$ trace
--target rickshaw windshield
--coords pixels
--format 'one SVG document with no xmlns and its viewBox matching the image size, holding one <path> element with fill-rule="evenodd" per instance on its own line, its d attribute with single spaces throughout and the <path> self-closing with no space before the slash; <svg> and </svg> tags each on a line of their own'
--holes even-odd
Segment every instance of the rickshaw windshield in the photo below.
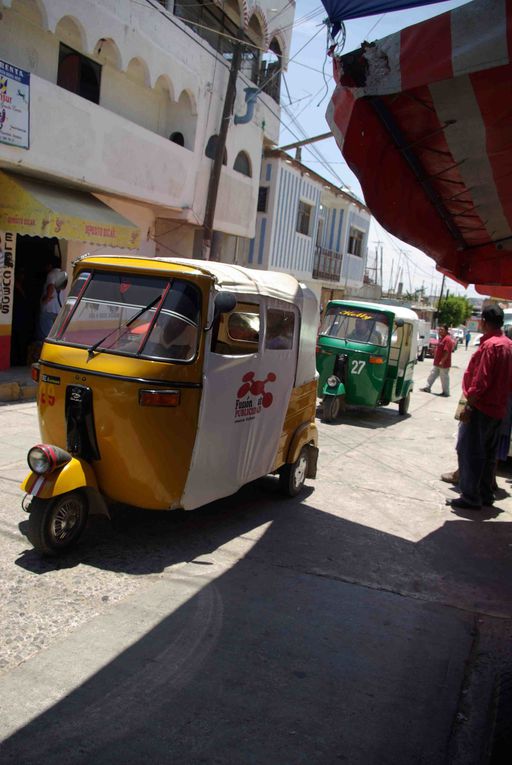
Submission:
<svg viewBox="0 0 512 765">
<path fill-rule="evenodd" d="M 389 333 L 389 319 L 387 315 L 377 311 L 337 306 L 330 306 L 323 318 L 320 329 L 320 335 L 361 343 L 383 346 L 387 346 Z"/>
<path fill-rule="evenodd" d="M 87 348 L 91 352 L 107 352 L 177 361 L 191 361 L 195 356 L 199 337 L 200 293 L 194 285 L 185 280 L 112 272 L 98 271 L 94 272 L 81 272 L 73 283 L 66 301 L 48 337 L 53 342 Z"/>
</svg>

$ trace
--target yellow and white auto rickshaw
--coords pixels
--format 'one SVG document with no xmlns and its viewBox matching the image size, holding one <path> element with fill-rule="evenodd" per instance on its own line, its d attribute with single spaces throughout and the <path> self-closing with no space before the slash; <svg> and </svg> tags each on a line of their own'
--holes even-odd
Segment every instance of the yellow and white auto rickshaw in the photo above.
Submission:
<svg viewBox="0 0 512 765">
<path fill-rule="evenodd" d="M 311 291 L 289 275 L 248 269 L 219 263 L 177 259 L 86 255 L 75 264 L 74 278 L 68 297 L 42 349 L 40 361 L 33 367 L 38 383 L 38 407 L 42 442 L 27 453 L 31 472 L 21 486 L 31 496 L 27 534 L 34 547 L 45 554 L 59 554 L 75 544 L 85 526 L 89 511 L 107 510 L 111 503 L 163 510 L 193 509 L 236 492 L 242 485 L 270 473 L 279 473 L 281 487 L 288 495 L 298 495 L 306 478 L 315 478 L 317 457 L 315 341 L 318 318 L 317 300 Z"/>
</svg>

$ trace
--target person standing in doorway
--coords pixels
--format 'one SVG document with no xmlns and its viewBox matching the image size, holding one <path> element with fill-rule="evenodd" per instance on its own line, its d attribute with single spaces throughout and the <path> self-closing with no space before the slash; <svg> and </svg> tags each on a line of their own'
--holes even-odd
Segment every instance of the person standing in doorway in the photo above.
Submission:
<svg viewBox="0 0 512 765">
<path fill-rule="evenodd" d="M 419 390 L 430 393 L 432 385 L 439 376 L 441 381 L 442 391 L 441 396 L 446 397 L 450 396 L 449 385 L 449 373 L 451 366 L 451 357 L 453 349 L 453 341 L 448 331 L 448 325 L 443 325 L 438 329 L 439 341 L 436 350 L 433 363 L 433 367 L 427 380 L 427 385 Z"/>
<path fill-rule="evenodd" d="M 495 471 L 501 424 L 506 415 L 512 388 L 512 341 L 502 333 L 504 314 L 500 306 L 494 304 L 482 309 L 481 326 L 482 335 L 479 347 L 470 360 L 462 381 L 462 391 L 467 403 L 461 413 L 457 444 L 460 497 L 449 501 L 452 507 L 460 509 L 480 510 L 482 506 L 492 506 L 494 502 Z"/>
<path fill-rule="evenodd" d="M 50 331 L 55 320 L 60 310 L 61 305 L 60 290 L 57 286 L 62 277 L 63 273 L 60 267 L 60 261 L 56 256 L 52 256 L 48 262 L 47 269 L 47 274 L 42 293 L 40 303 L 40 310 L 36 334 L 38 340 L 45 340 Z"/>
</svg>

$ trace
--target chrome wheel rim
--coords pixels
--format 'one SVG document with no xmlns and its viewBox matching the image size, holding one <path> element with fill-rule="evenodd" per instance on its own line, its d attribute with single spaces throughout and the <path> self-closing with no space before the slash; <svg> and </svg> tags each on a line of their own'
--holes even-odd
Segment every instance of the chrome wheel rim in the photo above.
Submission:
<svg viewBox="0 0 512 765">
<path fill-rule="evenodd" d="M 293 478 L 294 488 L 297 489 L 304 483 L 306 474 L 307 464 L 307 459 L 305 455 L 301 455 L 298 460 L 295 467 L 294 472 Z"/>
<path fill-rule="evenodd" d="M 82 506 L 78 499 L 70 498 L 61 502 L 57 508 L 53 516 L 50 527 L 51 533 L 53 537 L 57 542 L 62 543 L 66 542 L 78 529 L 81 517 Z"/>
</svg>

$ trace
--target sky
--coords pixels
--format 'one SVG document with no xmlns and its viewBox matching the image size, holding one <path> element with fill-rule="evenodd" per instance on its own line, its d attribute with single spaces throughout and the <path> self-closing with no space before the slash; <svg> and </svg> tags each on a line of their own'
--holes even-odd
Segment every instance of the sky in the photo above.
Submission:
<svg viewBox="0 0 512 765">
<path fill-rule="evenodd" d="M 281 122 L 280 144 L 285 145 L 304 138 L 318 135 L 330 131 L 324 115 L 334 87 L 331 60 L 326 56 L 327 44 L 327 32 L 323 21 L 327 15 L 320 0 L 297 0 L 289 64 L 281 91 Z M 439 294 L 443 275 L 436 271 L 434 261 L 424 253 L 392 236 L 372 218 L 368 246 L 368 267 L 374 266 L 376 247 L 383 250 L 383 287 L 387 290 L 396 277 L 400 264 L 404 291 L 412 291 L 424 286 L 427 294 Z M 377 15 L 345 22 L 346 38 L 344 53 L 359 48 L 363 40 L 371 41 L 381 38 L 406 27 L 464 4 L 469 0 L 451 0 L 419 8 Z M 364 199 L 358 180 L 348 167 L 334 139 L 331 138 L 303 148 L 301 162 L 336 185 L 343 186 L 358 197 Z M 444 293 L 481 297 L 471 286 L 466 290 L 459 284 L 447 278 L 445 282 Z"/>
</svg>

